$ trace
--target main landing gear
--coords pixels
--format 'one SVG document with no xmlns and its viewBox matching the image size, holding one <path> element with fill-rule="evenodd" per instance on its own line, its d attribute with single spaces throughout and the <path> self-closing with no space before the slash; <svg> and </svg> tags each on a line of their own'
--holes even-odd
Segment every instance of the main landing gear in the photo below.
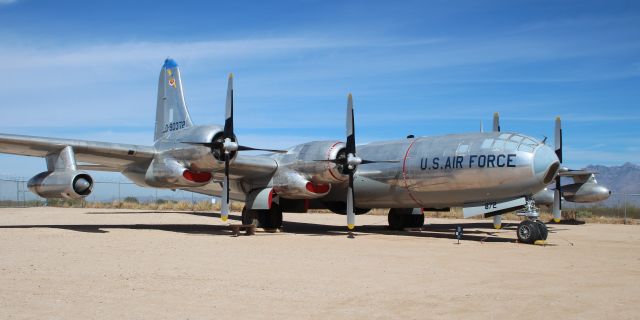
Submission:
<svg viewBox="0 0 640 320">
<path fill-rule="evenodd" d="M 518 216 L 524 216 L 528 219 L 523 221 L 518 225 L 517 231 L 518 241 L 523 243 L 532 244 L 539 240 L 543 241 L 547 239 L 548 234 L 548 230 L 546 226 L 542 221 L 538 220 L 539 212 L 535 205 L 535 201 L 532 199 L 528 199 L 524 208 L 516 212 Z"/>
<path fill-rule="evenodd" d="M 283 219 L 282 215 L 282 211 L 277 203 L 272 203 L 271 209 L 265 210 L 256 210 L 250 209 L 245 206 L 242 211 L 242 224 L 247 225 L 251 224 L 261 228 L 268 229 L 276 229 L 281 227 Z"/>
<path fill-rule="evenodd" d="M 392 230 L 402 230 L 406 228 L 421 228 L 424 224 L 424 214 L 420 208 L 393 208 L 389 210 L 388 218 L 389 228 Z"/>
</svg>

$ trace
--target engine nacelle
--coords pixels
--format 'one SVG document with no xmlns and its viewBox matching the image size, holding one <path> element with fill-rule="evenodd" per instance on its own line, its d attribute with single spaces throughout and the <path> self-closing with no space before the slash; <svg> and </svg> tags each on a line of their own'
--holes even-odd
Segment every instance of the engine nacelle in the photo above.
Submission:
<svg viewBox="0 0 640 320">
<path fill-rule="evenodd" d="M 145 183 L 153 187 L 164 188 L 193 187 L 203 186 L 209 183 L 212 179 L 212 174 L 209 172 L 198 172 L 190 170 L 173 158 L 158 157 L 153 159 L 145 175 Z"/>
<path fill-rule="evenodd" d="M 544 189 L 533 195 L 532 197 L 536 204 L 537 205 L 549 206 L 549 207 L 553 205 L 554 197 L 554 190 L 546 188 L 544 188 Z"/>
<path fill-rule="evenodd" d="M 88 196 L 91 192 L 94 184 L 91 176 L 84 172 L 78 171 L 48 171 L 37 174 L 28 181 L 28 187 L 30 191 L 39 196 L 45 198 L 55 198 L 78 199 Z"/>
<path fill-rule="evenodd" d="M 562 187 L 562 194 L 565 200 L 572 202 L 583 203 L 588 203 L 602 201 L 608 199 L 611 193 L 611 191 L 605 187 L 596 183 L 588 182 L 586 183 L 578 183 L 567 185 Z"/>
<path fill-rule="evenodd" d="M 335 160 L 336 158 L 346 156 L 344 150 L 346 145 L 342 142 L 330 141 L 315 141 L 296 146 L 290 154 L 285 155 L 284 163 L 288 167 L 308 177 L 310 181 L 316 184 L 328 184 L 342 182 L 347 180 L 348 176 L 341 173 L 342 169 L 340 166 L 328 161 L 317 161 L 320 160 Z"/>
<path fill-rule="evenodd" d="M 313 199 L 322 197 L 328 194 L 331 188 L 331 184 L 316 184 L 308 180 L 296 172 L 285 172 L 274 177 L 273 191 L 278 195 L 284 198 L 293 199 Z"/>
</svg>

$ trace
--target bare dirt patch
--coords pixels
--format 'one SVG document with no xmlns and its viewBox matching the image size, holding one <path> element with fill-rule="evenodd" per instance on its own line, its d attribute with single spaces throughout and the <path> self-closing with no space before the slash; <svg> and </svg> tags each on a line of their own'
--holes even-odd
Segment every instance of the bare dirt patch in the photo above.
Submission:
<svg viewBox="0 0 640 320">
<path fill-rule="evenodd" d="M 492 229 L 490 220 L 428 219 L 424 232 L 394 232 L 386 230 L 386 216 L 357 216 L 359 225 L 354 238 L 349 238 L 344 226 L 345 216 L 322 214 L 285 214 L 284 232 L 235 237 L 212 212 L 164 212 L 100 209 L 28 208 L 24 209 L 0 209 L 0 319 L 49 318 L 72 319 L 101 318 L 185 318 L 196 319 L 225 318 L 409 318 L 509 318 L 636 319 L 640 317 L 640 226 L 592 224 L 574 226 L 550 225 L 549 245 L 545 247 L 515 243 L 515 221 L 501 230 Z M 457 224 L 465 226 L 465 239 L 458 246 L 453 235 Z"/>
</svg>

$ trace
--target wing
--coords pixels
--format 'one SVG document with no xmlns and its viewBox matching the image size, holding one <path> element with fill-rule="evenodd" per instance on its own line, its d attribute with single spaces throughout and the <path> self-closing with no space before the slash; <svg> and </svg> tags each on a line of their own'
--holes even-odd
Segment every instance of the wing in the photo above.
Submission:
<svg viewBox="0 0 640 320">
<path fill-rule="evenodd" d="M 564 168 L 560 170 L 558 174 L 563 177 L 569 177 L 573 179 L 575 183 L 584 183 L 590 180 L 594 180 L 595 179 L 594 175 L 597 173 L 592 171 L 586 170 L 574 170 L 566 168 Z"/>
<path fill-rule="evenodd" d="M 48 154 L 57 152 L 65 147 L 69 146 L 73 148 L 78 164 L 78 169 L 87 170 L 120 172 L 128 166 L 138 163 L 150 162 L 156 152 L 153 147 L 147 146 L 113 143 L 68 139 L 27 136 L 21 135 L 0 134 L 0 153 L 20 155 L 36 157 L 44 157 Z"/>
</svg>

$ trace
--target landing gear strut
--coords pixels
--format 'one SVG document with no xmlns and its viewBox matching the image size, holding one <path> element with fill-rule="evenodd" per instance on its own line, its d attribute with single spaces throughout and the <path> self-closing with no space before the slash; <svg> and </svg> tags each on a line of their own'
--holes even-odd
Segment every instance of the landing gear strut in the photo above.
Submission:
<svg viewBox="0 0 640 320">
<path fill-rule="evenodd" d="M 424 224 L 424 215 L 419 208 L 414 209 L 410 208 L 393 208 L 389 210 L 388 218 L 389 228 L 392 230 L 402 230 L 406 228 L 421 228 Z M 415 212 L 414 210 L 419 210 Z"/>
<path fill-rule="evenodd" d="M 281 227 L 283 219 L 282 216 L 282 211 L 277 203 L 272 203 L 271 209 L 265 210 L 255 210 L 244 207 L 242 211 L 242 223 L 247 225 L 252 224 L 258 227 L 266 229 L 276 229 Z"/>
<path fill-rule="evenodd" d="M 525 216 L 527 220 L 522 221 L 517 228 L 517 234 L 519 242 L 530 244 L 532 244 L 539 240 L 546 240 L 548 235 L 548 230 L 546 226 L 542 221 L 538 220 L 539 214 L 538 208 L 535 205 L 535 201 L 532 199 L 527 199 L 526 204 L 524 208 L 516 212 L 518 216 Z"/>
</svg>

